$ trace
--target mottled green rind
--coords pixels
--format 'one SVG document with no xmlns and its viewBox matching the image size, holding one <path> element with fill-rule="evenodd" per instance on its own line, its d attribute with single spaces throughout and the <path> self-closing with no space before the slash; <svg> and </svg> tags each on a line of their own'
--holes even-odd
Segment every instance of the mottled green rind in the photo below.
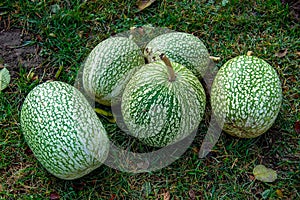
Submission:
<svg viewBox="0 0 300 200">
<path fill-rule="evenodd" d="M 29 146 L 40 163 L 52 174 L 62 179 L 74 179 L 82 177 L 101 165 L 105 160 L 108 154 L 109 146 L 109 141 L 107 137 L 105 129 L 90 105 L 81 93 L 77 89 L 72 86 L 62 82 L 46 82 L 34 88 L 27 96 L 23 104 L 21 112 L 21 127 L 26 140 Z"/>
<path fill-rule="evenodd" d="M 159 60 L 159 54 L 164 53 L 171 61 L 179 63 L 186 67 L 190 70 L 198 77 L 204 76 L 209 64 L 209 54 L 207 49 L 201 40 L 195 36 L 191 34 L 180 32 L 171 32 L 158 36 L 153 39 L 147 44 L 145 49 L 144 54 L 149 62 L 153 62 Z"/>
<path fill-rule="evenodd" d="M 204 90 L 201 84 L 195 75 L 186 68 L 181 65 L 176 63 L 171 63 L 176 73 L 176 81 L 170 82 L 168 78 L 168 69 L 162 61 L 158 61 L 144 66 L 139 70 L 135 74 L 126 86 L 122 99 L 122 103 L 121 108 L 124 121 L 131 135 L 135 136 L 143 143 L 150 146 L 161 147 L 177 142 L 190 134 L 197 129 L 204 113 L 206 98 Z"/>
<path fill-rule="evenodd" d="M 83 86 L 88 95 L 95 99 L 99 103 L 106 105 L 110 105 L 115 103 L 119 101 L 125 86 L 130 78 L 139 67 L 145 64 L 145 61 L 142 53 L 139 47 L 131 40 L 127 38 L 123 37 L 110 37 L 100 43 L 92 50 L 87 59 L 84 65 L 83 74 Z"/>
<path fill-rule="evenodd" d="M 212 86 L 211 95 L 211 102 L 212 108 L 219 122 L 223 119 L 225 123 L 223 129 L 228 134 L 242 138 L 251 138 L 259 136 L 268 130 L 273 124 L 280 110 L 282 99 L 282 92 L 280 80 L 276 72 L 268 63 L 263 60 L 253 56 L 238 56 L 225 63 L 220 69 L 216 76 Z"/>
</svg>

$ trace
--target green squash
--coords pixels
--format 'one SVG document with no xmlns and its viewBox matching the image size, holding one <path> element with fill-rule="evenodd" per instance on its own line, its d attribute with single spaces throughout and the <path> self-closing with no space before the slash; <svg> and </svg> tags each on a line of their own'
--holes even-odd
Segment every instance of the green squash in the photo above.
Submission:
<svg viewBox="0 0 300 200">
<path fill-rule="evenodd" d="M 122 99 L 121 109 L 124 121 L 128 129 L 130 134 L 138 138 L 143 143 L 150 146 L 161 147 L 172 144 L 184 138 L 196 130 L 204 114 L 206 98 L 204 90 L 201 84 L 195 75 L 182 65 L 177 63 L 171 62 L 164 56 L 164 61 L 159 61 L 147 64 L 137 71 L 126 86 Z"/>
<path fill-rule="evenodd" d="M 74 87 L 62 82 L 55 81 L 41 84 L 35 87 L 27 96 L 23 104 L 20 117 L 22 130 L 26 141 L 40 163 L 52 174 L 62 179 L 70 180 L 82 177 L 98 167 L 104 162 L 108 154 L 109 148 L 109 141 L 105 130 L 97 116 L 83 95 Z"/>
<path fill-rule="evenodd" d="M 149 62 L 153 62 L 159 60 L 159 55 L 163 53 L 172 61 L 181 64 L 190 70 L 198 77 L 203 77 L 207 70 L 209 62 L 209 54 L 207 49 L 201 40 L 194 35 L 182 32 L 169 32 L 171 33 L 166 33 L 156 37 L 149 42 L 145 47 L 144 54 Z"/>
<path fill-rule="evenodd" d="M 99 43 L 91 52 L 88 56 L 84 64 L 83 73 L 82 77 L 83 87 L 85 91 L 90 97 L 95 98 L 95 101 L 101 104 L 110 105 L 118 103 L 120 99 L 125 86 L 130 78 L 139 67 L 145 64 L 145 61 L 142 53 L 139 47 L 131 40 L 125 37 L 111 37 Z"/>
<path fill-rule="evenodd" d="M 282 99 L 282 92 L 280 80 L 276 72 L 268 63 L 263 60 L 253 56 L 238 56 L 228 61 L 221 67 L 216 76 L 213 83 L 211 93 L 211 103 L 213 111 L 219 122 L 224 121 L 224 125 L 223 130 L 229 134 L 235 136 L 242 138 L 251 138 L 259 136 L 268 130 L 274 122 L 280 110 Z"/>
</svg>

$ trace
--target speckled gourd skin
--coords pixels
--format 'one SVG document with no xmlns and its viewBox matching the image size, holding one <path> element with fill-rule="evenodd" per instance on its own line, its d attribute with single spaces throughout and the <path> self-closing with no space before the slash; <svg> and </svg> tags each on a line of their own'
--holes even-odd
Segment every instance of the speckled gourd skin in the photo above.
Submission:
<svg viewBox="0 0 300 200">
<path fill-rule="evenodd" d="M 130 78 L 139 67 L 145 64 L 145 61 L 142 53 L 139 47 L 131 40 L 125 37 L 111 37 L 99 43 L 91 52 L 88 56 L 84 65 L 83 74 L 83 86 L 88 95 L 95 99 L 99 103 L 106 105 L 116 104 L 120 99 L 125 86 Z"/>
<path fill-rule="evenodd" d="M 209 61 L 209 54 L 207 49 L 201 40 L 194 35 L 182 32 L 170 32 L 172 33 L 167 33 L 156 37 L 149 42 L 145 47 L 144 54 L 149 62 L 153 62 L 159 60 L 159 57 L 163 52 L 171 61 L 176 62 L 181 64 L 190 70 L 198 77 L 203 77 L 208 67 Z"/>
<path fill-rule="evenodd" d="M 72 86 L 62 82 L 55 81 L 41 84 L 36 87 L 29 93 L 24 102 L 22 107 L 20 121 L 21 119 L 21 127 L 26 141 L 40 163 L 52 174 L 62 179 L 70 180 L 82 177 L 101 165 L 105 160 L 107 156 L 109 148 L 109 141 L 107 137 L 105 129 L 90 105 L 81 93 L 77 89 Z"/>
<path fill-rule="evenodd" d="M 198 79 L 188 69 L 177 63 L 171 63 L 176 75 L 176 80 L 173 82 L 169 82 L 167 66 L 161 61 L 157 61 L 146 65 L 137 71 L 127 85 L 123 94 L 121 107 L 124 120 L 131 135 L 135 136 L 143 143 L 150 146 L 161 147 L 177 142 L 195 131 L 202 119 L 204 113 L 206 98 L 204 90 Z"/>
<path fill-rule="evenodd" d="M 211 95 L 211 103 L 213 111 L 219 121 L 225 118 L 223 130 L 229 134 L 235 136 L 242 138 L 251 138 L 256 137 L 266 132 L 273 124 L 280 110 L 282 99 L 282 92 L 280 80 L 276 72 L 268 63 L 263 60 L 253 56 L 238 56 L 225 63 L 220 69 L 216 76 L 212 86 Z"/>
</svg>

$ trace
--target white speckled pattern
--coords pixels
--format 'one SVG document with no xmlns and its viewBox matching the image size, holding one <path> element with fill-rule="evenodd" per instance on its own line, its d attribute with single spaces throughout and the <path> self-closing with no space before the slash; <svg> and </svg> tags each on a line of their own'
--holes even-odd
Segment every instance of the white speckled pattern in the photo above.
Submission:
<svg viewBox="0 0 300 200">
<path fill-rule="evenodd" d="M 274 122 L 280 110 L 282 99 L 282 92 L 280 80 L 276 72 L 268 63 L 263 60 L 253 56 L 239 56 L 230 60 L 223 65 L 216 76 L 212 86 L 211 99 L 212 108 L 218 119 L 225 119 L 224 131 L 231 135 L 243 138 L 250 138 L 259 136 L 268 130 Z"/>
<path fill-rule="evenodd" d="M 92 50 L 87 59 L 84 65 L 83 76 L 83 86 L 86 92 L 98 102 L 106 105 L 110 105 L 114 101 L 118 101 L 123 91 L 125 86 L 130 78 L 139 67 L 145 64 L 144 58 L 142 53 L 138 46 L 131 40 L 127 38 L 123 37 L 111 37 L 101 42 Z"/>
<path fill-rule="evenodd" d="M 126 86 L 122 99 L 122 112 L 124 119 L 126 125 L 132 135 L 138 138 L 144 143 L 151 146 L 162 147 L 180 140 L 193 132 L 198 126 L 204 113 L 206 98 L 204 90 L 198 79 L 188 69 L 177 63 L 172 63 L 173 68 L 177 76 L 174 82 L 168 81 L 168 71 L 166 65 L 161 61 L 157 61 L 146 65 L 139 69 Z"/>
<path fill-rule="evenodd" d="M 144 51 L 146 57 L 149 62 L 153 62 L 159 60 L 159 54 L 164 53 L 171 61 L 176 62 L 181 64 L 190 70 L 198 77 L 204 76 L 205 73 L 208 67 L 209 61 L 209 55 L 207 49 L 201 40 L 195 36 L 191 34 L 180 32 L 172 32 L 170 33 L 166 33 L 152 39 L 147 45 Z"/>
<path fill-rule="evenodd" d="M 47 170 L 54 175 L 62 179 L 73 179 L 81 177 L 98 167 L 104 162 L 107 156 L 109 148 L 109 141 L 107 137 L 105 129 L 90 105 L 81 93 L 77 89 L 72 86 L 62 82 L 54 81 L 56 82 L 47 82 L 39 85 L 30 92 L 24 101 L 21 112 L 21 125 L 23 133 L 28 144 L 36 157 Z"/>
</svg>

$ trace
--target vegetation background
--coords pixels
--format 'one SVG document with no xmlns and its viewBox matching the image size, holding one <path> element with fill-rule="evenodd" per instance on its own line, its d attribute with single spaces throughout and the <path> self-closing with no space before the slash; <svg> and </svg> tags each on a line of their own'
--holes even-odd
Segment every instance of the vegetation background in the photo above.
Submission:
<svg viewBox="0 0 300 200">
<path fill-rule="evenodd" d="M 300 100 L 299 74 L 300 54 L 299 4 L 295 1 L 265 0 L 248 1 L 238 0 L 162 0 L 153 1 L 150 6 L 140 11 L 134 0 L 76 0 L 72 1 L 66 0 L 23 0 L 15 1 L 5 0 L 0 2 L 0 68 L 7 67 L 13 77 L 9 87 L 0 93 L 0 199 L 157 199 L 300 199 L 300 137 Z M 211 55 L 220 57 L 219 67 L 231 58 L 252 51 L 254 55 L 265 60 L 275 68 L 281 80 L 284 98 L 282 108 L 274 126 L 262 136 L 252 139 L 239 139 L 223 134 L 211 153 L 205 158 L 199 159 L 197 154 L 209 122 L 209 117 L 201 123 L 197 137 L 186 153 L 170 166 L 155 172 L 138 174 L 125 173 L 103 166 L 83 178 L 72 181 L 66 181 L 55 178 L 38 163 L 26 143 L 20 129 L 19 117 L 22 104 L 27 94 L 37 85 L 48 80 L 58 80 L 73 84 L 78 70 L 87 55 L 96 44 L 112 35 L 128 30 L 134 26 L 142 26 L 147 24 L 193 34 L 201 39 L 207 47 Z M 259 163 L 276 170 L 279 179 L 271 183 L 259 182 L 253 175 L 252 170 Z M 109 131 L 115 131 L 115 125 L 104 120 Z"/>
</svg>

